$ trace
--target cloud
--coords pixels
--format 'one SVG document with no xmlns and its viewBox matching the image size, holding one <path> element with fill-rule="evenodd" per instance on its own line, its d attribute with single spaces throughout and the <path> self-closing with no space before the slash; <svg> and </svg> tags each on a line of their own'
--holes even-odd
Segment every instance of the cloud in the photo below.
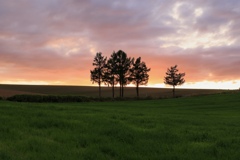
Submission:
<svg viewBox="0 0 240 160">
<path fill-rule="evenodd" d="M 240 48 L 240 10 L 239 8 L 240 2 L 236 0 L 217 0 L 209 1 L 205 0 L 193 1 L 187 0 L 181 1 L 171 0 L 127 1 L 128 0 L 119 1 L 81 0 L 83 1 L 71 0 L 67 1 L 61 0 L 43 1 L 21 0 L 17 1 L 11 0 L 6 1 L 0 0 L 0 73 L 3 81 L 9 80 L 13 81 L 18 79 L 22 81 L 46 81 L 52 83 L 57 81 L 62 83 L 71 84 L 90 84 L 89 77 L 89 72 L 95 53 L 101 51 L 105 55 L 109 57 L 113 50 L 123 49 L 130 57 L 137 57 L 141 56 L 151 69 L 150 77 L 150 83 L 161 83 L 166 69 L 172 65 L 178 64 L 181 70 L 187 73 L 187 80 L 194 82 L 207 80 L 215 81 L 240 79 L 240 75 L 236 73 L 236 68 L 240 68 L 239 56 Z"/>
</svg>

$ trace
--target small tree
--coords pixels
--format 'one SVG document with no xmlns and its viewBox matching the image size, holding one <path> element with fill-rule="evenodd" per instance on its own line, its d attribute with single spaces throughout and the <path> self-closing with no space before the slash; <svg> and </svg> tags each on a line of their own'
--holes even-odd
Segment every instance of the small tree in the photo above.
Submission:
<svg viewBox="0 0 240 160">
<path fill-rule="evenodd" d="M 182 85 L 184 82 L 185 84 L 185 81 L 183 77 L 185 76 L 185 73 L 178 73 L 177 65 L 173 66 L 169 69 L 168 67 L 166 74 L 166 77 L 164 77 L 164 83 L 168 85 L 172 85 L 173 87 L 173 97 L 175 97 L 175 86 Z"/>
<path fill-rule="evenodd" d="M 97 66 L 92 70 L 90 71 L 91 75 L 91 80 L 94 84 L 94 82 L 98 83 L 99 89 L 99 97 L 101 97 L 101 84 L 104 80 L 104 75 L 106 63 L 107 58 L 103 56 L 101 52 L 98 53 L 97 52 L 95 58 L 94 56 L 93 66 Z"/>
<path fill-rule="evenodd" d="M 136 85 L 137 98 L 138 96 L 139 98 L 139 85 L 146 85 L 148 82 L 149 77 L 148 73 L 151 69 L 146 66 L 145 62 L 141 62 L 141 57 L 139 57 L 139 59 L 138 57 L 134 63 L 133 62 L 133 67 L 130 69 L 131 73 L 130 80 L 132 83 Z"/>
</svg>

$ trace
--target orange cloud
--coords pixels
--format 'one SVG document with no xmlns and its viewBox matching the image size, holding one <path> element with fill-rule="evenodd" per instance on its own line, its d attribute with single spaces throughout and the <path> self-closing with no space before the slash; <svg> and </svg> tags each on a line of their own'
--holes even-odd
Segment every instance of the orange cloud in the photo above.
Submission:
<svg viewBox="0 0 240 160">
<path fill-rule="evenodd" d="M 153 0 L 140 2 L 136 0 L 131 1 L 76 1 L 72 0 L 66 1 L 61 0 L 57 2 L 44 0 L 40 1 L 26 1 L 16 2 L 11 0 L 1 2 L 0 8 L 1 12 L 0 17 L 0 83 L 38 83 L 76 85 L 91 85 L 89 71 L 93 68 L 92 63 L 95 53 L 101 51 L 104 55 L 109 57 L 112 52 L 120 49 L 125 51 L 131 57 L 141 57 L 151 69 L 149 84 L 154 85 L 163 83 L 163 78 L 168 67 L 177 64 L 181 72 L 186 72 L 186 80 L 189 86 L 203 82 L 231 82 L 226 84 L 236 81 L 234 85 L 237 89 L 240 76 L 237 71 L 240 66 L 240 59 L 239 55 L 240 49 L 239 10 L 235 7 L 240 5 L 240 1 L 238 2 L 231 0 L 227 1 L 193 1 L 187 0 L 183 2 L 173 1 L 157 1 Z"/>
</svg>

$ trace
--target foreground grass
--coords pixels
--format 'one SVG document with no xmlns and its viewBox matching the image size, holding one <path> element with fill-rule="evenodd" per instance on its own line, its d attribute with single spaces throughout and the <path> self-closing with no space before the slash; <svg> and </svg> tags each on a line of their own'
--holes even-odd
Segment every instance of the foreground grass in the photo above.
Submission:
<svg viewBox="0 0 240 160">
<path fill-rule="evenodd" d="M 112 102 L 90 103 L 67 103 L 63 104 L 47 103 L 38 104 L 36 103 L 20 103 L 0 101 L 0 159 L 89 159 L 182 159 L 186 160 L 199 159 L 232 159 L 234 160 L 240 158 L 240 93 L 232 93 L 215 95 L 172 99 L 144 101 Z"/>
</svg>

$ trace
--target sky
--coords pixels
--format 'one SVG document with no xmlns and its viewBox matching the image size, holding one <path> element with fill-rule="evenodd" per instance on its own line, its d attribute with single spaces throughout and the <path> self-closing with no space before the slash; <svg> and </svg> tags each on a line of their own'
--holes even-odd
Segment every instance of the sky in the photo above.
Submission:
<svg viewBox="0 0 240 160">
<path fill-rule="evenodd" d="M 66 0 L 0 0 L 0 84 L 37 84 L 60 85 L 95 85 L 90 80 L 90 72 L 93 68 L 93 59 L 97 52 L 102 52 L 103 56 L 110 57 L 113 51 L 123 50 L 130 57 L 141 57 L 150 69 L 148 87 L 166 87 L 163 82 L 167 68 L 177 65 L 180 72 L 186 72 L 185 83 L 181 88 L 201 88 L 234 89 L 240 89 L 240 0 L 234 0 Z"/>
</svg>

